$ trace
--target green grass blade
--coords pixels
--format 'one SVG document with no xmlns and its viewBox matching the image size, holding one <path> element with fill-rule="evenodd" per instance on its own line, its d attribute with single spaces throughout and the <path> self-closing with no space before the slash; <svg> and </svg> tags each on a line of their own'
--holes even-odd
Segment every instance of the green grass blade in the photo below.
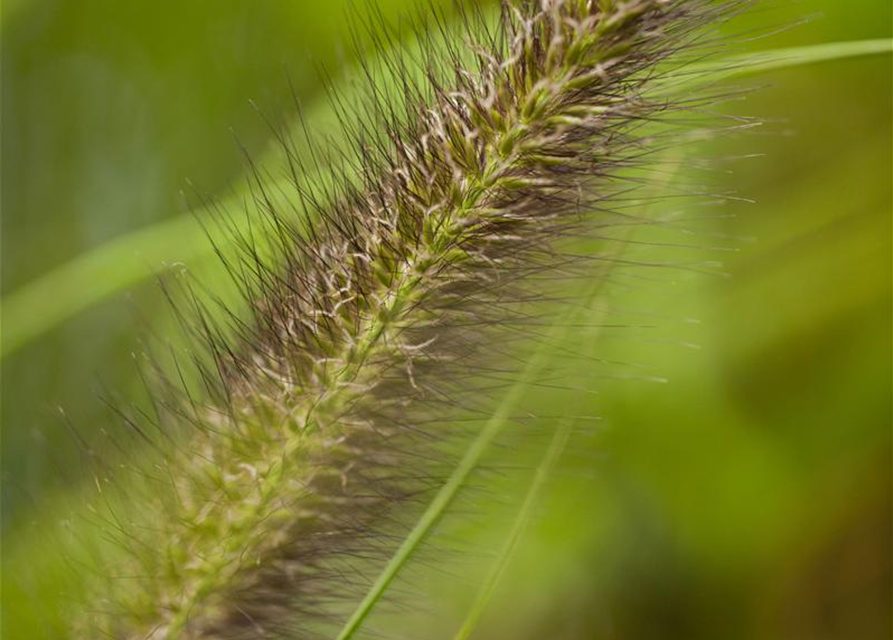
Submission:
<svg viewBox="0 0 893 640">
<path fill-rule="evenodd" d="M 123 235 L 100 246 L 51 271 L 4 297 L 2 304 L 3 335 L 0 344 L 0 357 L 4 357 L 84 310 L 112 296 L 177 265 L 194 265 L 214 255 L 214 247 L 204 227 L 213 228 L 213 207 L 207 206 L 182 216 Z M 247 217 L 235 216 L 226 222 L 234 230 L 247 230 Z M 240 197 L 222 203 L 221 209 L 243 208 Z M 231 241 L 227 234 L 213 240 L 219 247 Z M 284 179 L 282 185 L 273 184 L 271 191 L 284 186 Z"/>
<path fill-rule="evenodd" d="M 206 252 L 203 242 L 196 242 L 199 232 L 197 222 L 188 216 L 158 224 L 117 238 L 55 269 L 3 298 L 3 337 L 0 352 L 4 357 L 87 308 L 151 275 L 153 270 L 172 260 L 188 261 Z"/>
<path fill-rule="evenodd" d="M 167 263 L 178 261 L 192 264 L 213 255 L 213 250 L 196 218 L 209 217 L 210 213 L 203 209 L 189 214 L 126 234 L 78 257 L 4 296 L 2 304 L 3 318 L 3 335 L 0 344 L 0 358 L 7 355 L 91 306 L 149 278 Z M 893 49 L 893 38 L 827 44 L 772 50 L 727 58 L 718 62 L 693 66 L 687 72 L 691 78 L 701 78 L 707 74 L 720 78 L 744 76 L 833 60 L 890 53 Z M 224 208 L 238 206 L 238 199 L 224 203 Z"/>
<path fill-rule="evenodd" d="M 888 54 L 893 52 L 893 38 L 828 43 L 769 50 L 725 57 L 717 61 L 693 65 L 685 72 L 700 82 L 706 76 L 718 80 L 734 77 L 743 77 L 820 63 L 859 57 Z"/>
<path fill-rule="evenodd" d="M 454 637 L 454 640 L 467 640 L 471 635 L 487 607 L 498 584 L 504 573 L 522 535 L 529 523 L 542 488 L 564 450 L 573 428 L 573 420 L 565 419 L 560 422 L 554 434 L 547 451 L 538 467 L 509 535 L 495 562 L 478 592 L 461 627 Z"/>
</svg>

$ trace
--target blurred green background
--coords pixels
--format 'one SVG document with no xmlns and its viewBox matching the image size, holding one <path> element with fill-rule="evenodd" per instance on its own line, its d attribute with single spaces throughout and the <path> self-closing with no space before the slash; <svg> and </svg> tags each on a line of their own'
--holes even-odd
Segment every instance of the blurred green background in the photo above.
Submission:
<svg viewBox="0 0 893 640">
<path fill-rule="evenodd" d="M 762 156 L 715 164 L 704 177 L 715 189 L 755 201 L 728 203 L 701 228 L 690 261 L 721 260 L 727 275 L 667 275 L 616 291 L 616 308 L 650 319 L 647 328 L 612 330 L 599 337 L 599 356 L 610 362 L 580 382 L 600 392 L 593 408 L 606 419 L 592 446 L 601 457 L 567 458 L 549 492 L 550 516 L 537 521 L 482 627 L 482 638 L 695 638 L 891 638 L 891 204 L 891 58 L 879 56 L 808 66 L 747 79 L 758 90 L 722 109 L 765 119 L 762 129 L 703 145 L 704 156 Z M 262 157 L 273 136 L 267 123 L 288 123 L 295 117 L 290 83 L 303 106 L 325 104 L 321 69 L 335 79 L 354 56 L 344 18 L 359 11 L 351 2 L 208 1 L 21 0 L 2 6 L 2 286 L 4 301 L 55 268 L 125 234 L 182 216 L 197 200 L 184 191 L 225 197 L 245 170 L 240 145 L 253 157 Z M 106 386 L 125 399 L 138 395 L 140 384 L 131 356 L 147 326 L 163 332 L 161 295 L 150 277 L 9 348 L 2 359 L 2 435 L 5 637 L 40 632 L 21 604 L 29 592 L 10 581 L 23 565 L 15 552 L 51 509 L 77 510 L 67 491 L 79 455 L 57 406 L 82 430 L 98 430 L 111 419 L 99 397 Z M 729 31 L 785 29 L 740 45 L 736 51 L 891 36 L 891 3 L 877 0 L 766 2 Z M 144 274 L 164 272 L 164 261 L 192 260 L 191 248 L 173 244 L 145 257 Z M 412 0 L 381 0 L 381 12 L 391 19 L 414 7 Z M 19 311 L 18 324 L 40 326 L 40 304 Z M 116 278 L 114 263 L 100 267 L 97 278 Z M 449 637 L 430 628 L 416 637 Z"/>
</svg>

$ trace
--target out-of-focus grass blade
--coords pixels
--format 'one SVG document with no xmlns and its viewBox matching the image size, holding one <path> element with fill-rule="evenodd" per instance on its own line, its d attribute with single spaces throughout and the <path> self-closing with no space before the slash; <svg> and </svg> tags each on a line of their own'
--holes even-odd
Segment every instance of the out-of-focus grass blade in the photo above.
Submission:
<svg viewBox="0 0 893 640">
<path fill-rule="evenodd" d="M 4 297 L 2 304 L 2 339 L 0 343 L 0 357 L 6 356 L 79 313 L 109 297 L 163 272 L 174 265 L 193 264 L 214 254 L 214 247 L 231 241 L 232 233 L 221 234 L 211 241 L 201 221 L 211 223 L 214 206 L 205 206 L 185 215 L 123 235 L 96 248 L 55 269 Z M 226 222 L 234 233 L 247 230 L 247 216 L 235 216 Z M 233 209 L 241 199 L 234 198 L 222 204 L 222 209 Z M 274 184 L 273 189 L 286 186 L 284 178 L 281 184 Z"/>
<path fill-rule="evenodd" d="M 741 77 L 812 64 L 858 57 L 887 54 L 893 52 L 893 39 L 879 39 L 829 43 L 770 50 L 746 54 L 731 56 L 712 62 L 694 65 L 689 71 L 699 80 L 707 75 L 717 79 L 724 79 L 728 77 Z"/>
<path fill-rule="evenodd" d="M 172 260 L 187 261 L 207 252 L 211 248 L 200 235 L 199 226 L 192 217 L 181 217 L 124 235 L 80 256 L 4 297 L 2 305 L 3 317 L 2 356 L 7 355 L 83 310 L 151 275 L 153 270 Z"/>
<path fill-rule="evenodd" d="M 0 357 L 7 355 L 87 308 L 150 277 L 166 263 L 177 262 L 192 264 L 213 254 L 213 249 L 197 219 L 210 216 L 210 211 L 201 210 L 121 236 L 55 269 L 4 297 L 2 304 L 3 320 L 3 335 L 0 341 Z M 749 75 L 821 62 L 870 55 L 887 54 L 893 51 L 893 39 L 852 41 L 773 50 L 727 58 L 718 61 L 690 67 L 684 74 L 693 79 L 699 79 L 709 74 L 717 79 Z M 222 208 L 229 210 L 240 205 L 237 198 L 223 203 Z"/>
</svg>

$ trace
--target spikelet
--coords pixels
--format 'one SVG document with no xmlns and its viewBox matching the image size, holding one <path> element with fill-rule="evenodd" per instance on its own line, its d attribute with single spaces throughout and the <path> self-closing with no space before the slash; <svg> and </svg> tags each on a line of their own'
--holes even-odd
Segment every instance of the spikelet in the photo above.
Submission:
<svg viewBox="0 0 893 640">
<path fill-rule="evenodd" d="M 123 542 L 124 553 L 104 562 L 113 581 L 101 582 L 72 625 L 80 637 L 132 640 L 178 640 L 304 637 L 331 600 L 352 593 L 348 580 L 331 570 L 333 558 L 366 555 L 382 527 L 427 485 L 425 458 L 450 427 L 436 425 L 458 392 L 472 394 L 466 373 L 484 361 L 486 341 L 508 324 L 529 280 L 561 270 L 556 241 L 584 232 L 598 214 L 611 208 L 611 176 L 648 154 L 647 139 L 637 133 L 643 125 L 672 111 L 667 103 L 648 100 L 647 92 L 666 58 L 690 46 L 703 26 L 724 16 L 730 5 L 693 0 L 521 0 L 503 5 L 498 25 L 487 27 L 474 9 L 464 11 L 464 34 L 452 34 L 441 52 L 426 51 L 426 82 L 401 86 L 405 104 L 370 103 L 368 117 L 351 127 L 358 178 L 341 180 L 335 197 L 327 197 L 315 185 L 297 183 L 295 190 L 306 214 L 301 218 L 270 202 L 266 216 L 275 258 L 262 260 L 249 241 L 240 260 L 227 264 L 245 291 L 251 321 L 234 321 L 235 337 L 198 312 L 197 335 L 208 345 L 211 365 L 203 365 L 204 396 L 163 403 L 167 420 L 189 427 L 188 441 L 167 447 L 152 467 L 153 496 L 136 519 L 100 516 Z M 393 57 L 395 70 L 409 61 Z M 261 181 L 258 198 L 267 201 Z"/>
</svg>

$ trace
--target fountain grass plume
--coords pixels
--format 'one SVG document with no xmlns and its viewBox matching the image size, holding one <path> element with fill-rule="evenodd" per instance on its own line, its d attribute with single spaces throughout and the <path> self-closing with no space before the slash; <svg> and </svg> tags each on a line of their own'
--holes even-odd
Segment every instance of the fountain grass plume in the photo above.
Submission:
<svg viewBox="0 0 893 640">
<path fill-rule="evenodd" d="M 699 104 L 700 97 L 677 103 L 649 98 L 649 87 L 673 73 L 667 59 L 700 46 L 703 30 L 745 3 L 688 0 L 521 0 L 503 3 L 498 21 L 491 25 L 474 5 L 460 8 L 460 29 L 432 19 L 444 36 L 442 44 L 424 46 L 419 57 L 391 55 L 385 63 L 398 82 L 399 106 L 381 91 L 370 69 L 367 112 L 342 119 L 353 151 L 314 149 L 309 162 L 283 142 L 293 179 L 292 208 L 268 190 L 258 172 L 253 188 L 264 217 L 242 241 L 239 256 L 222 256 L 248 304 L 248 318 L 234 312 L 220 322 L 197 302 L 188 322 L 207 356 L 196 360 L 202 389 L 193 389 L 173 375 L 153 383 L 156 414 L 127 421 L 157 454 L 139 468 L 145 484 L 135 514 L 120 518 L 108 500 L 93 513 L 106 535 L 120 543 L 116 557 L 98 561 L 107 570 L 72 621 L 78 637 L 106 637 L 124 640 L 191 640 L 313 636 L 314 625 L 332 615 L 333 603 L 356 597 L 357 576 L 346 575 L 338 559 L 376 557 L 384 530 L 433 482 L 430 460 L 452 430 L 448 412 L 475 399 L 472 376 L 484 366 L 517 366 L 492 339 L 529 320 L 521 306 L 532 296 L 546 296 L 546 281 L 565 275 L 577 261 L 560 250 L 562 240 L 635 219 L 612 207 L 627 185 L 619 185 L 619 174 L 644 164 L 669 139 L 649 136 L 652 123 Z M 306 181 L 314 163 L 336 167 L 334 182 Z M 410 67 L 422 67 L 424 79 L 416 83 Z"/>
</svg>

